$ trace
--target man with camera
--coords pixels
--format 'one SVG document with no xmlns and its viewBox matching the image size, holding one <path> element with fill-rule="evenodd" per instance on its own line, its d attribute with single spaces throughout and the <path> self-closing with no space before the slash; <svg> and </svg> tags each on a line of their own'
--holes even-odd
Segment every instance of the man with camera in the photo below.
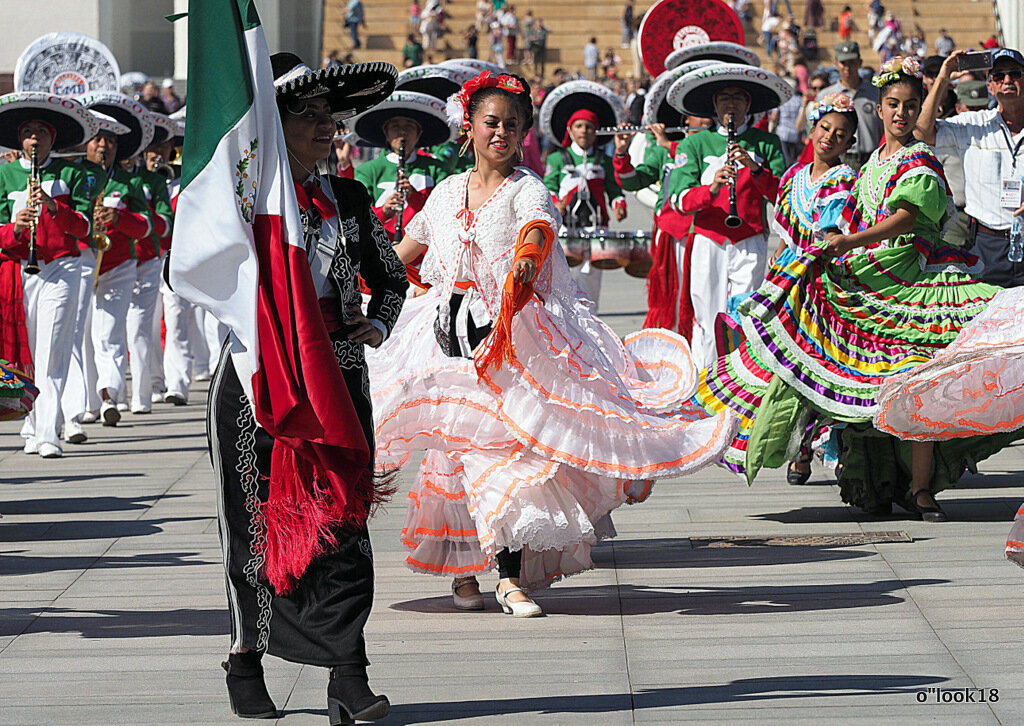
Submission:
<svg viewBox="0 0 1024 726">
<path fill-rule="evenodd" d="M 918 123 L 919 136 L 933 146 L 956 148 L 963 159 L 965 190 L 965 211 L 970 219 L 969 241 L 973 238 L 973 251 L 981 260 L 983 267 L 980 277 L 987 282 L 1005 287 L 1024 286 L 1024 260 L 1014 260 L 1011 251 L 1011 234 L 1014 212 L 1021 208 L 1021 182 L 1024 170 L 1024 55 L 1013 49 L 1003 48 L 990 52 L 991 67 L 987 83 L 989 95 L 996 99 L 998 107 L 961 113 L 948 119 L 936 120 L 937 111 L 955 71 L 989 64 L 988 53 L 978 54 L 955 51 L 944 61 L 924 103 Z"/>
</svg>

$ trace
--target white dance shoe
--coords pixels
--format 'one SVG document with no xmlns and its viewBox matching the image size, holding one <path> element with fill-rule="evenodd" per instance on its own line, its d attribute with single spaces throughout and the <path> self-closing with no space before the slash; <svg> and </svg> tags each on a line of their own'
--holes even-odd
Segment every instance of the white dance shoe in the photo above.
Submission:
<svg viewBox="0 0 1024 726">
<path fill-rule="evenodd" d="M 60 447 L 51 443 L 45 442 L 39 444 L 39 456 L 45 459 L 62 458 L 62 451 Z"/>
<path fill-rule="evenodd" d="M 544 614 L 540 606 L 533 601 L 529 599 L 525 601 L 508 601 L 507 595 L 517 592 L 525 592 L 519 587 L 510 588 L 503 593 L 500 589 L 500 584 L 496 589 L 496 598 L 504 613 L 512 615 L 514 617 L 536 617 Z"/>
</svg>

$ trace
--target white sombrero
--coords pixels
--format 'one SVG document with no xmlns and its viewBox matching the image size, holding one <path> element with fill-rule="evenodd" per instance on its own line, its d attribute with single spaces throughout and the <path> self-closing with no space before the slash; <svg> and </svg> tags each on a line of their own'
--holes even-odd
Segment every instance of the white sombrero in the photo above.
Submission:
<svg viewBox="0 0 1024 726">
<path fill-rule="evenodd" d="M 392 94 L 383 102 L 348 121 L 346 125 L 358 139 L 361 145 L 383 148 L 388 147 L 383 127 L 387 121 L 399 117 L 411 118 L 419 124 L 422 131 L 419 142 L 421 148 L 433 146 L 451 140 L 452 130 L 448 124 L 445 102 L 428 94 L 409 91 L 400 91 Z"/>
<path fill-rule="evenodd" d="M 395 88 L 396 91 L 408 91 L 426 94 L 444 101 L 453 94 L 458 92 L 464 83 L 477 75 L 477 71 L 468 67 L 464 67 L 433 65 L 428 65 L 408 69 L 399 73 Z"/>
<path fill-rule="evenodd" d="M 701 60 L 684 64 L 666 71 L 658 76 L 652 84 L 645 97 L 642 120 L 640 125 L 647 126 L 654 123 L 662 123 L 670 127 L 681 125 L 683 114 L 666 102 L 668 92 L 672 84 L 685 74 L 703 67 L 716 64 L 715 60 Z"/>
<path fill-rule="evenodd" d="M 271 55 L 271 60 L 277 99 L 281 101 L 299 101 L 315 98 L 326 99 L 335 121 L 350 118 L 378 104 L 392 93 L 398 73 L 393 65 L 383 62 L 344 64 L 313 70 L 294 53 L 282 52 Z"/>
<path fill-rule="evenodd" d="M 473 71 L 472 75 L 475 76 L 482 72 L 487 71 L 498 75 L 509 74 L 508 70 L 496 64 L 478 59 L 470 58 L 456 58 L 443 61 L 436 65 L 444 67 L 459 69 L 463 69 L 467 68 Z"/>
<path fill-rule="evenodd" d="M 699 60 L 711 60 L 726 63 L 734 63 L 756 66 L 760 66 L 761 62 L 756 53 L 741 45 L 726 41 L 716 41 L 680 48 L 670 53 L 665 60 L 666 69 L 672 69 L 683 64 Z"/>
<path fill-rule="evenodd" d="M 150 144 L 154 135 L 155 127 L 151 113 L 139 103 L 122 93 L 110 91 L 98 91 L 85 94 L 78 98 L 85 107 L 110 116 L 130 129 L 129 133 L 119 138 L 115 158 L 118 162 L 134 157 Z"/>
<path fill-rule="evenodd" d="M 42 92 L 25 91 L 11 93 L 0 97 L 0 146 L 20 150 L 19 128 L 27 121 L 42 121 L 54 129 L 55 137 L 52 141 L 53 148 L 68 148 L 79 145 L 97 133 L 96 121 L 88 111 L 75 99 Z"/>
<path fill-rule="evenodd" d="M 178 123 L 165 114 L 151 112 L 155 127 L 154 136 L 150 144 L 161 144 L 177 135 L 179 131 Z"/>
<path fill-rule="evenodd" d="M 113 117 L 90 108 L 89 112 L 97 122 L 97 134 L 103 132 L 118 136 L 123 136 L 128 134 L 131 130 L 128 126 L 120 123 Z"/>
<path fill-rule="evenodd" d="M 606 87 L 591 81 L 578 80 L 565 83 L 557 87 L 545 97 L 539 112 L 539 132 L 558 146 L 562 148 L 568 121 L 573 114 L 582 109 L 590 110 L 597 115 L 601 127 L 616 126 L 626 121 L 627 113 L 619 96 Z"/>
<path fill-rule="evenodd" d="M 739 64 L 721 63 L 700 68 L 687 73 L 673 83 L 668 92 L 667 101 L 672 107 L 686 114 L 714 118 L 716 114 L 714 107 L 714 97 L 720 90 L 730 87 L 741 88 L 749 94 L 751 101 L 749 113 L 756 114 L 778 107 L 793 95 L 793 89 L 787 81 L 762 68 Z"/>
</svg>

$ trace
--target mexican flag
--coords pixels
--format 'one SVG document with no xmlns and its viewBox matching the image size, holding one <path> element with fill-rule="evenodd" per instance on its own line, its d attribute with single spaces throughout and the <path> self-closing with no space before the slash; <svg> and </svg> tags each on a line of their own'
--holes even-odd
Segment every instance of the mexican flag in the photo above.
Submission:
<svg viewBox="0 0 1024 726">
<path fill-rule="evenodd" d="M 368 446 L 340 371 L 319 308 L 304 246 L 295 189 L 287 159 L 284 136 L 276 104 L 271 61 L 253 0 L 189 0 L 188 111 L 181 190 L 178 196 L 168 278 L 173 289 L 230 327 L 248 362 L 248 372 L 236 365 L 242 383 L 251 372 L 251 399 L 258 423 L 274 437 L 269 500 L 261 505 L 267 532 L 265 575 L 279 593 L 289 592 L 314 557 L 335 541 L 330 530 L 339 525 L 362 526 L 375 498 Z"/>
</svg>

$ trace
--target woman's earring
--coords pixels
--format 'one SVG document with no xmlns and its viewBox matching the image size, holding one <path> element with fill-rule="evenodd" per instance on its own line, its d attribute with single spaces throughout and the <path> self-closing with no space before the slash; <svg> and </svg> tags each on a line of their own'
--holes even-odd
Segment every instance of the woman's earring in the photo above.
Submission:
<svg viewBox="0 0 1024 726">
<path fill-rule="evenodd" d="M 519 162 L 522 162 L 524 158 L 524 151 L 523 146 L 521 140 L 518 144 L 516 152 Z"/>
<path fill-rule="evenodd" d="M 460 157 L 466 154 L 472 141 L 471 136 L 467 135 L 465 140 L 460 149 L 459 154 Z"/>
</svg>

